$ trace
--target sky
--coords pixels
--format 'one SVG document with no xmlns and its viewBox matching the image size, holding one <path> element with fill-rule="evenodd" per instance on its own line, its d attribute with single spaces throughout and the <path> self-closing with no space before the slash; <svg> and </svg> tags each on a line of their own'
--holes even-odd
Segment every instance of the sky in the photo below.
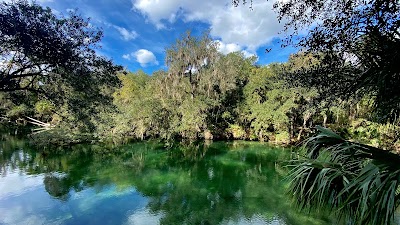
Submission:
<svg viewBox="0 0 400 225">
<path fill-rule="evenodd" d="M 297 51 L 292 47 L 281 48 L 280 40 L 282 36 L 283 24 L 278 22 L 277 15 L 272 9 L 273 1 L 259 0 L 253 0 L 252 10 L 249 5 L 240 5 L 236 8 L 231 4 L 231 0 L 36 0 L 36 3 L 46 7 L 50 7 L 55 14 L 67 16 L 69 10 L 75 10 L 85 18 L 89 18 L 92 25 L 103 29 L 104 35 L 100 44 L 101 48 L 97 50 L 98 53 L 112 59 L 115 63 L 123 66 L 128 70 L 134 72 L 140 69 L 149 74 L 157 70 L 167 69 L 164 62 L 165 54 L 165 49 L 172 45 L 188 31 L 193 35 L 199 36 L 209 30 L 212 38 L 219 43 L 219 51 L 225 54 L 235 51 L 241 51 L 247 56 L 254 55 L 258 57 L 257 65 L 266 65 L 272 62 L 286 62 L 289 55 Z M 272 50 L 266 54 L 266 49 Z"/>
</svg>

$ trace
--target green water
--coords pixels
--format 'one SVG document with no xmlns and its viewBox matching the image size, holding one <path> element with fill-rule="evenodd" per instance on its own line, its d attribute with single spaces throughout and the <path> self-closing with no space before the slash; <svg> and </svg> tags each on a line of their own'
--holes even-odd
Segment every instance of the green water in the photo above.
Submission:
<svg viewBox="0 0 400 225">
<path fill-rule="evenodd" d="M 159 224 L 289 224 L 293 225 L 308 224 L 313 225 L 338 224 L 325 216 L 298 212 L 291 202 L 285 190 L 286 183 L 283 178 L 287 172 L 284 162 L 291 154 L 290 150 L 271 147 L 265 144 L 246 142 L 218 142 L 176 147 L 168 150 L 161 145 L 153 142 L 145 142 L 126 145 L 119 148 L 115 154 L 100 146 L 78 146 L 61 154 L 49 154 L 47 150 L 31 150 L 24 141 L 3 135 L 0 146 L 0 224 Z"/>
</svg>

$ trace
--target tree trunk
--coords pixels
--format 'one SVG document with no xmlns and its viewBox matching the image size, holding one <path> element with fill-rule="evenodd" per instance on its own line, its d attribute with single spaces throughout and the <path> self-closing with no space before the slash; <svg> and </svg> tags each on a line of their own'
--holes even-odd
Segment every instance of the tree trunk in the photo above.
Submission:
<svg viewBox="0 0 400 225">
<path fill-rule="evenodd" d="M 293 139 L 294 135 L 294 118 L 292 117 L 289 118 L 289 124 L 290 122 L 289 127 L 289 140 L 291 141 Z"/>
<path fill-rule="evenodd" d="M 298 141 L 300 140 L 302 132 L 307 128 L 307 122 L 311 116 L 311 114 L 306 114 L 303 118 L 303 125 L 298 135 L 297 140 Z"/>
</svg>

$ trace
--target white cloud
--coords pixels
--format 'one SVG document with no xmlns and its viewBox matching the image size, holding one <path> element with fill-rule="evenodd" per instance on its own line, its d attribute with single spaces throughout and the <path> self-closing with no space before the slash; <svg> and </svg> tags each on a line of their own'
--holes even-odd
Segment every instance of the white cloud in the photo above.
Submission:
<svg viewBox="0 0 400 225">
<path fill-rule="evenodd" d="M 133 31 L 130 31 L 125 28 L 114 25 L 113 27 L 118 30 L 118 31 L 121 35 L 123 40 L 127 41 L 132 40 L 138 37 L 138 36 L 137 32 L 132 30 Z"/>
<path fill-rule="evenodd" d="M 159 65 L 159 63 L 156 58 L 154 54 L 150 51 L 145 49 L 141 49 L 137 51 L 129 54 L 126 54 L 122 56 L 123 58 L 128 60 L 135 59 L 136 62 L 140 63 L 141 67 L 145 67 L 149 65 Z"/>
<path fill-rule="evenodd" d="M 131 58 L 131 54 L 125 54 L 121 57 L 128 60 L 132 59 Z"/>
<path fill-rule="evenodd" d="M 1 183 L 0 181 L 0 199 L 2 199 L 6 198 L 10 196 L 20 195 L 25 192 L 30 191 L 37 189 L 39 189 L 42 184 L 43 186 L 43 181 L 44 177 L 43 175 L 39 175 L 32 177 L 26 176 L 21 178 L 21 174 L 15 173 L 10 173 L 6 176 L 1 177 L 2 181 Z M 10 167 L 6 167 L 6 170 L 11 169 Z M 11 171 L 7 171 L 5 172 L 9 172 Z"/>
<path fill-rule="evenodd" d="M 257 56 L 255 52 L 254 51 L 250 51 L 243 49 L 240 45 L 233 43 L 226 44 L 223 42 L 219 40 L 215 41 L 218 43 L 218 51 L 224 54 L 228 54 L 232 52 L 240 52 L 246 57 Z"/>
<path fill-rule="evenodd" d="M 139 10 L 142 14 L 146 15 L 148 20 L 152 23 L 159 29 L 165 28 L 165 24 L 160 21 L 164 19 L 173 22 L 180 10 L 179 10 L 182 0 L 132 0 L 133 5 L 133 9 Z"/>
<path fill-rule="evenodd" d="M 236 52 L 241 50 L 242 48 L 237 44 L 232 43 L 228 44 L 226 44 L 221 41 L 216 41 L 218 44 L 218 48 L 219 52 L 223 53 L 224 54 L 228 54 L 232 52 Z"/>
<path fill-rule="evenodd" d="M 137 51 L 134 54 L 135 57 L 137 62 L 139 62 L 142 67 L 144 67 L 148 65 L 148 64 L 152 64 L 157 65 L 159 64 L 157 60 L 156 59 L 155 55 L 150 51 L 145 49 L 141 49 Z"/>
<path fill-rule="evenodd" d="M 273 1 L 253 1 L 253 11 L 246 6 L 233 7 L 230 1 L 223 1 L 207 0 L 197 1 L 175 0 L 132 0 L 133 8 L 145 15 L 149 22 L 153 23 L 159 29 L 166 27 L 166 21 L 173 23 L 178 17 L 186 21 L 200 21 L 210 24 L 211 28 L 211 35 L 218 38 L 227 43 L 236 43 L 241 46 L 244 46 L 252 52 L 261 46 L 269 43 L 273 38 L 278 36 L 278 32 L 282 30 L 282 26 L 277 19 L 277 15 L 272 11 Z"/>
</svg>

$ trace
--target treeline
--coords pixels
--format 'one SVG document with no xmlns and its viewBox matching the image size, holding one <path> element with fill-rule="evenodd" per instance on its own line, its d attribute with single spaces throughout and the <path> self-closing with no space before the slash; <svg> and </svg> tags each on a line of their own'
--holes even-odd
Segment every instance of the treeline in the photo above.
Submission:
<svg viewBox="0 0 400 225">
<path fill-rule="evenodd" d="M 149 76 L 140 71 L 136 73 L 119 74 L 123 86 L 113 94 L 115 103 L 119 111 L 113 118 L 111 127 L 105 127 L 98 132 L 104 137 L 114 137 L 144 139 L 151 138 L 174 139 L 238 139 L 268 141 L 287 144 L 300 141 L 309 136 L 315 125 L 328 126 L 350 138 L 354 138 L 376 146 L 392 149 L 397 145 L 398 136 L 396 132 L 397 127 L 389 123 L 385 125 L 373 122 L 375 118 L 372 109 L 374 99 L 364 95 L 358 99 L 328 101 L 322 100 L 316 89 L 291 85 L 285 77 L 291 75 L 295 71 L 318 64 L 318 57 L 303 53 L 293 54 L 287 63 L 276 63 L 265 66 L 255 65 L 255 58 L 246 58 L 241 53 L 219 54 L 216 47 L 208 47 L 212 42 L 207 36 L 200 40 L 192 37 L 178 41 L 178 45 L 172 46 L 167 52 L 167 59 L 172 58 L 168 71 L 159 71 Z M 206 58 L 208 62 L 206 66 L 201 64 Z M 200 46 L 205 39 L 207 44 Z M 208 51 L 208 55 L 201 52 Z"/>
<path fill-rule="evenodd" d="M 113 65 L 111 61 L 97 55 L 94 50 L 103 33 L 89 26 L 89 21 L 72 11 L 70 17 L 58 18 L 49 10 L 22 0 L 14 3 L 1 3 L 2 17 L 10 23 L 1 23 L 2 58 L 0 84 L 0 118 L 3 123 L 16 123 L 22 125 L 29 123 L 40 124 L 42 128 L 34 130 L 33 139 L 40 143 L 66 144 L 90 141 L 115 141 L 140 140 L 153 138 L 166 140 L 233 139 L 268 141 L 281 144 L 292 144 L 300 141 L 312 134 L 314 125 L 327 126 L 345 136 L 374 146 L 393 150 L 400 147 L 397 119 L 392 117 L 382 117 L 380 112 L 374 109 L 383 102 L 377 99 L 379 92 L 372 90 L 346 94 L 345 88 L 357 83 L 357 79 L 348 79 L 364 68 L 338 52 L 304 51 L 291 55 L 287 63 L 275 63 L 264 66 L 257 65 L 255 56 L 247 58 L 239 52 L 224 55 L 218 52 L 218 44 L 206 33 L 199 37 L 192 36 L 189 32 L 166 49 L 165 63 L 168 69 L 146 74 L 141 71 L 133 72 L 123 71 L 121 67 Z M 35 32 L 28 28 L 35 23 Z M 19 22 L 21 26 L 7 26 Z M 71 24 L 76 24 L 76 29 L 70 29 Z M 32 42 L 36 45 L 26 45 L 25 42 Z M 39 17 L 48 19 L 35 20 Z"/>
<path fill-rule="evenodd" d="M 186 35 L 166 50 L 166 62 L 168 70 L 157 71 L 152 74 L 146 74 L 142 71 L 132 72 L 121 71 L 117 74 L 121 86 L 114 88 L 103 87 L 102 93 L 114 101 L 106 104 L 95 102 L 82 102 L 77 114 L 68 109 L 68 103 L 63 107 L 58 107 L 48 99 L 39 94 L 26 91 L 11 95 L 3 92 L 0 97 L 3 120 L 26 123 L 27 116 L 52 125 L 52 128 L 44 128 L 45 132 L 40 132 L 33 137 L 39 142 L 54 142 L 67 143 L 93 140 L 110 141 L 142 140 L 153 138 L 167 140 L 197 140 L 201 139 L 226 140 L 234 139 L 268 141 L 279 144 L 292 144 L 300 141 L 312 134 L 315 125 L 327 126 L 350 138 L 354 138 L 368 144 L 393 150 L 399 146 L 397 128 L 393 123 L 382 124 L 373 122 L 375 120 L 373 110 L 374 98 L 367 96 L 343 100 L 339 98 L 327 100 L 314 88 L 308 88 L 290 82 L 296 72 L 314 69 L 320 65 L 321 56 L 301 52 L 291 55 L 287 63 L 275 63 L 264 66 L 257 65 L 255 57 L 246 58 L 242 53 L 237 52 L 224 55 L 218 52 L 218 46 L 207 33 L 200 37 Z M 85 111 L 88 104 L 92 104 L 91 114 Z M 69 95 L 80 95 L 71 89 Z"/>
<path fill-rule="evenodd" d="M 224 55 L 218 52 L 218 47 L 206 33 L 202 38 L 186 35 L 166 50 L 167 71 L 158 71 L 150 75 L 139 71 L 135 73 L 122 73 L 118 75 L 122 86 L 113 92 L 114 103 L 118 111 L 103 115 L 104 122 L 99 125 L 96 131 L 101 138 L 120 139 L 138 139 L 159 138 L 168 140 L 185 139 L 238 139 L 268 141 L 280 144 L 288 144 L 298 142 L 309 136 L 316 125 L 327 126 L 339 132 L 346 137 L 379 147 L 393 150 L 399 146 L 397 128 L 393 123 L 376 123 L 377 118 L 373 108 L 375 102 L 372 96 L 364 95 L 348 99 L 334 98 L 327 99 L 318 92 L 317 88 L 310 88 L 291 83 L 293 77 L 300 71 L 314 70 L 320 66 L 323 56 L 301 52 L 292 55 L 286 63 L 276 63 L 265 66 L 256 65 L 256 57 L 247 58 L 239 52 Z"/>
</svg>

